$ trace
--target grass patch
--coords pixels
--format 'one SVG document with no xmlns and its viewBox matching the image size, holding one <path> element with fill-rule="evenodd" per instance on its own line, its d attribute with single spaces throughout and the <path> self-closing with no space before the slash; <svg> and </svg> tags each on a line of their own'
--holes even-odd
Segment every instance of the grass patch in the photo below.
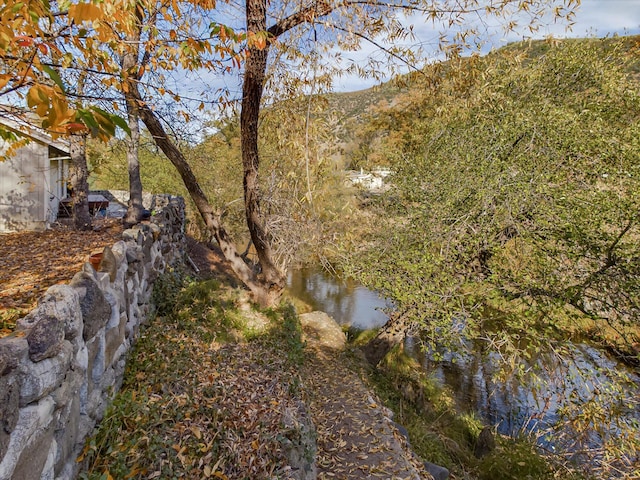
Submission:
<svg viewBox="0 0 640 480">
<path fill-rule="evenodd" d="M 302 328 L 295 307 L 291 302 L 286 301 L 281 303 L 279 307 L 275 309 L 266 309 L 262 311 L 270 321 L 270 327 L 266 335 L 254 336 L 254 339 L 261 342 L 265 342 L 275 348 L 282 349 L 286 354 L 288 362 L 293 366 L 298 367 L 302 365 L 304 361 L 304 349 L 305 345 L 302 339 Z"/>
<path fill-rule="evenodd" d="M 343 328 L 348 342 L 354 346 L 359 347 L 364 345 L 378 334 L 378 329 L 359 329 L 352 326 L 347 326 L 349 327 Z"/>
</svg>

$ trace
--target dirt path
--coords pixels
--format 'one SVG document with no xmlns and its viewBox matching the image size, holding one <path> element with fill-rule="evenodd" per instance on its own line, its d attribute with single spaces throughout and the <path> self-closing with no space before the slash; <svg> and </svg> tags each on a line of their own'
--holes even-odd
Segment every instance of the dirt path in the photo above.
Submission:
<svg viewBox="0 0 640 480">
<path fill-rule="evenodd" d="M 345 337 L 339 326 L 321 311 L 299 316 L 303 326 L 306 354 L 302 374 L 307 405 L 317 432 L 317 453 L 316 462 L 319 480 L 383 479 L 388 480 L 419 480 L 433 478 L 425 470 L 391 420 L 392 412 L 383 406 L 356 372 L 355 361 L 345 354 Z M 192 260 L 205 276 L 210 273 L 219 278 L 231 279 L 234 274 L 223 269 L 220 253 L 189 240 L 189 253 Z"/>
<path fill-rule="evenodd" d="M 424 471 L 422 463 L 413 455 L 404 438 L 397 430 L 390 418 L 392 412 L 385 408 L 364 383 L 360 377 L 349 365 L 353 363 L 344 352 L 344 336 L 335 322 L 328 322 L 325 314 L 314 312 L 301 317 L 308 354 L 303 370 L 303 377 L 308 397 L 308 406 L 317 430 L 318 451 L 317 456 L 318 478 L 322 480 L 331 479 L 428 479 L 433 478 Z"/>
</svg>

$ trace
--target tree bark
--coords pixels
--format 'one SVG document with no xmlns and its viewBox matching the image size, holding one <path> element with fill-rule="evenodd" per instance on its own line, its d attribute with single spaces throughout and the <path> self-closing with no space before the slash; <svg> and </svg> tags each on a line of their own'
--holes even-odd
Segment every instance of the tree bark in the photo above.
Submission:
<svg viewBox="0 0 640 480">
<path fill-rule="evenodd" d="M 83 135 L 72 135 L 70 141 L 71 170 L 70 175 L 70 181 L 72 189 L 72 206 L 74 227 L 78 230 L 90 230 L 92 227 L 92 220 L 89 208 L 88 197 L 89 193 L 88 180 L 88 170 L 86 158 L 86 137 Z"/>
<path fill-rule="evenodd" d="M 264 280 L 274 292 L 283 290 L 286 278 L 274 262 L 269 235 L 264 226 L 264 220 L 261 215 L 260 210 L 259 172 L 260 160 L 258 148 L 258 128 L 260 107 L 267 67 L 268 47 L 260 48 L 251 44 L 248 49 L 248 54 L 245 64 L 240 122 L 241 132 L 242 157 L 244 174 L 243 181 L 246 219 L 252 242 L 257 253 Z M 249 34 L 260 34 L 266 32 L 266 0 L 246 0 L 246 9 L 247 29 Z"/>
<path fill-rule="evenodd" d="M 412 328 L 412 324 L 408 319 L 407 314 L 399 313 L 390 318 L 380 330 L 377 335 L 361 348 L 367 360 L 372 366 L 376 366 L 387 354 L 393 348 L 403 342 L 406 336 Z"/>
<path fill-rule="evenodd" d="M 128 208 L 122 224 L 126 227 L 130 227 L 140 222 L 143 217 L 143 203 L 142 196 L 143 188 L 140 175 L 139 152 L 139 118 L 138 105 L 132 93 L 132 89 L 137 87 L 137 83 L 140 79 L 138 60 L 139 50 L 141 11 L 138 9 L 138 24 L 132 33 L 127 36 L 131 49 L 122 55 L 121 62 L 122 69 L 125 73 L 126 77 L 123 89 L 127 112 L 127 119 L 131 137 L 126 141 L 127 149 L 127 158 L 129 182 L 129 197 Z"/>
<path fill-rule="evenodd" d="M 149 131 L 157 145 L 177 169 L 207 229 L 216 240 L 233 271 L 251 292 L 253 300 L 264 306 L 269 306 L 276 302 L 281 292 L 276 292 L 270 289 L 268 285 L 260 280 L 243 260 L 234 245 L 221 223 L 220 215 L 214 211 L 184 156 L 170 139 L 155 114 L 147 105 L 143 103 L 136 88 L 134 95 L 139 105 L 140 117 Z"/>
<path fill-rule="evenodd" d="M 129 179 L 129 199 L 127 212 L 122 221 L 126 229 L 138 223 L 142 220 L 144 211 L 142 194 L 143 190 L 140 173 L 139 154 L 139 139 L 140 135 L 139 128 L 139 117 L 135 103 L 136 102 L 127 97 L 126 102 L 127 106 L 128 124 L 130 131 L 130 138 L 126 141 L 127 149 L 127 159 Z"/>
</svg>

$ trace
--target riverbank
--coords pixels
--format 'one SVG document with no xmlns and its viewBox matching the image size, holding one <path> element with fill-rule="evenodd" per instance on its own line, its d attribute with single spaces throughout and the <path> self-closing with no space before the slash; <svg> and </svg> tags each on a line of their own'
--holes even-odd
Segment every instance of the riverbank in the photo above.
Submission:
<svg viewBox="0 0 640 480">
<path fill-rule="evenodd" d="M 103 420 L 99 431 L 88 443 L 83 454 L 83 479 L 114 478 L 289 478 L 293 479 L 332 478 L 430 478 L 419 459 L 412 454 L 404 437 L 390 419 L 391 415 L 368 386 L 359 360 L 345 352 L 345 336 L 334 321 L 317 322 L 317 316 L 297 315 L 290 305 L 264 311 L 254 310 L 243 292 L 220 281 L 218 272 L 206 272 L 196 254 L 192 254 L 205 278 L 185 281 L 177 271 L 166 277 L 155 290 L 159 316 L 144 331 L 128 366 L 123 386 Z"/>
<path fill-rule="evenodd" d="M 522 479 L 587 479 L 589 474 L 580 476 L 563 457 L 543 455 L 528 438 L 513 439 L 493 434 L 476 415 L 458 411 L 451 391 L 438 387 L 414 359 L 401 349 L 394 350 L 376 370 L 370 369 L 358 353 L 358 342 L 364 338 L 351 336 L 352 343 L 329 347 L 319 342 L 337 338 L 344 342 L 342 330 L 335 328 L 314 334 L 308 327 L 303 331 L 307 315 L 299 315 L 289 306 L 263 311 L 255 310 L 229 276 L 215 267 L 215 253 L 209 250 L 192 251 L 191 256 L 200 271 L 200 278 L 183 281 L 176 271 L 157 288 L 158 317 L 144 333 L 128 369 L 123 389 L 84 453 L 84 479 L 141 477 L 145 478 L 317 478 L 359 478 L 429 478 L 421 469 L 421 459 L 447 467 L 451 479 L 479 480 Z"/>
<path fill-rule="evenodd" d="M 544 343 L 534 339 L 527 349 L 525 336 L 515 317 L 511 323 L 494 322 L 493 329 L 475 337 L 459 331 L 455 346 L 443 341 L 421 340 L 417 332 L 391 354 L 375 373 L 384 393 L 394 404 L 394 411 L 404 412 L 414 410 L 414 418 L 402 423 L 417 423 L 412 436 L 427 439 L 421 453 L 439 458 L 448 468 L 475 471 L 482 470 L 474 456 L 476 440 L 485 425 L 492 426 L 492 430 L 508 438 L 523 439 L 521 447 L 509 446 L 509 450 L 526 456 L 528 451 L 534 462 L 538 453 L 547 452 L 552 471 L 572 460 L 586 474 L 601 478 L 637 478 L 638 456 L 637 422 L 640 418 L 640 378 L 635 370 L 619 361 L 600 345 L 569 333 L 554 339 L 547 337 Z M 350 327 L 351 336 L 358 337 L 361 330 L 380 326 L 386 317 L 378 310 L 389 306 L 385 300 L 353 281 L 345 281 L 319 269 L 308 268 L 290 272 L 289 289 L 315 308 L 331 312 L 340 323 Z M 502 455 L 498 457 L 506 471 L 518 471 L 518 463 L 528 464 L 527 459 Z M 520 339 L 520 347 L 498 341 L 500 334 L 510 329 L 512 338 Z M 463 445 L 463 454 L 450 449 L 447 444 Z M 450 420 L 438 425 L 441 413 Z M 365 340 L 355 339 L 363 346 L 369 334 L 364 332 Z M 500 464 L 491 458 L 484 464 Z M 448 441 L 432 443 L 442 436 Z"/>
</svg>

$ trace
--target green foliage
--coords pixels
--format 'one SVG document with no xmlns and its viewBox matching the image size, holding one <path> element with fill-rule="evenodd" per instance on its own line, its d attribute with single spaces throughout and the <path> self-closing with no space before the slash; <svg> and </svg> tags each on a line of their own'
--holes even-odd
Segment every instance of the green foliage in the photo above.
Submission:
<svg viewBox="0 0 640 480">
<path fill-rule="evenodd" d="M 389 132 L 382 147 L 392 160 L 394 189 L 376 205 L 380 227 L 354 256 L 350 272 L 395 301 L 400 310 L 409 309 L 417 320 L 457 335 L 450 318 L 470 318 L 469 327 L 480 326 L 487 306 L 500 309 L 508 316 L 528 314 L 536 323 L 521 325 L 526 330 L 575 318 L 600 319 L 598 335 L 611 334 L 610 341 L 629 350 L 638 337 L 630 329 L 640 313 L 640 272 L 638 264 L 640 229 L 640 167 L 637 160 L 640 150 L 640 99 L 636 82 L 628 76 L 628 65 L 635 58 L 629 42 L 588 40 L 536 46 L 535 55 L 511 48 L 480 59 L 471 59 L 449 74 L 438 78 L 436 91 L 427 86 L 410 89 L 408 111 L 404 104 L 376 117 L 375 124 Z"/>
<path fill-rule="evenodd" d="M 381 144 L 393 167 L 392 190 L 366 207 L 378 220 L 351 257 L 347 271 L 391 300 L 421 326 L 427 347 L 465 348 L 460 338 L 477 338 L 499 349 L 507 368 L 517 368 L 519 355 L 530 355 L 554 340 L 576 338 L 602 342 L 629 359 L 638 360 L 640 297 L 640 98 L 637 80 L 629 73 L 637 63 L 637 43 L 622 38 L 534 44 L 531 49 L 511 47 L 482 58 L 472 58 L 440 70 L 430 84 L 415 83 L 399 107 L 378 113 L 371 122 L 386 133 Z M 546 478 L 543 463 L 529 471 L 517 470 L 518 460 L 497 465 L 483 478 Z M 567 414 L 567 421 L 592 432 L 603 420 L 601 409 L 581 407 L 579 401 L 574 407 L 590 418 Z M 614 445 L 606 440 L 603 454 L 607 459 L 624 458 L 628 451 L 627 440 Z M 621 424 L 621 439 L 637 437 L 637 426 Z M 616 468 L 614 459 L 598 465 L 602 474 Z"/>
<path fill-rule="evenodd" d="M 492 454 L 484 458 L 478 467 L 479 473 L 478 480 L 547 480 L 554 477 L 553 471 L 547 460 L 535 451 L 535 447 L 529 442 L 512 440 L 506 441 Z M 563 478 L 579 478 L 563 472 Z"/>
<path fill-rule="evenodd" d="M 174 312 L 177 299 L 188 280 L 185 271 L 179 268 L 170 268 L 154 281 L 152 296 L 152 301 L 156 309 L 156 314 L 160 316 L 165 316 Z"/>
<path fill-rule="evenodd" d="M 496 437 L 496 448 L 480 460 L 474 456 L 474 446 L 484 426 L 475 413 L 458 411 L 452 393 L 446 388 L 442 388 L 438 381 L 428 375 L 415 359 L 397 348 L 386 357 L 380 367 L 371 376 L 377 395 L 396 413 L 395 420 L 407 429 L 413 450 L 423 459 L 446 467 L 458 478 L 497 479 L 503 480 L 512 479 L 546 480 L 556 478 L 576 480 L 586 478 L 561 456 L 551 456 L 536 447 L 533 440 L 525 436 L 521 438 Z"/>
<path fill-rule="evenodd" d="M 263 342 L 268 342 L 273 346 L 277 346 L 286 352 L 288 362 L 293 366 L 301 366 L 304 361 L 304 350 L 305 344 L 302 338 L 302 331 L 301 324 L 294 306 L 290 302 L 285 301 L 276 309 L 270 308 L 263 312 L 271 321 L 270 328 L 267 335 L 262 335 L 254 339 Z"/>
</svg>

